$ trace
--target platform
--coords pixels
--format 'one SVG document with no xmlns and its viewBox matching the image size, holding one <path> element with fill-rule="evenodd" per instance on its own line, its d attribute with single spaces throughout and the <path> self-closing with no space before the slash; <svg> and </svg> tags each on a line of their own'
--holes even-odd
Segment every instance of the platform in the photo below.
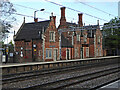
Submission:
<svg viewBox="0 0 120 90">
<path fill-rule="evenodd" d="M 107 85 L 104 86 L 97 90 L 102 90 L 110 88 L 108 89 L 112 90 L 110 89 L 116 90 L 120 90 L 120 80 L 116 81 Z"/>
</svg>

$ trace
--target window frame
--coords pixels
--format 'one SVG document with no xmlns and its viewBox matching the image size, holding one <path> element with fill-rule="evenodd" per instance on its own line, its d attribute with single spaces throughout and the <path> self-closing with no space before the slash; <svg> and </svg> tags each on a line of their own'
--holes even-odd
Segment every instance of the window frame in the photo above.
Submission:
<svg viewBox="0 0 120 90">
<path fill-rule="evenodd" d="M 80 41 L 80 34 L 77 34 L 76 37 L 77 37 L 77 41 Z"/>
<path fill-rule="evenodd" d="M 89 57 L 89 47 L 86 47 L 86 57 Z"/>
<path fill-rule="evenodd" d="M 87 34 L 84 34 L 84 43 L 88 42 L 87 41 Z"/>
<path fill-rule="evenodd" d="M 49 31 L 49 36 L 50 34 L 49 41 L 51 42 L 55 42 L 55 31 Z"/>
<path fill-rule="evenodd" d="M 52 48 L 46 48 L 46 59 L 52 59 Z M 51 51 L 51 55 L 50 57 L 50 53 Z M 47 55 L 48 52 L 48 57 Z"/>
</svg>

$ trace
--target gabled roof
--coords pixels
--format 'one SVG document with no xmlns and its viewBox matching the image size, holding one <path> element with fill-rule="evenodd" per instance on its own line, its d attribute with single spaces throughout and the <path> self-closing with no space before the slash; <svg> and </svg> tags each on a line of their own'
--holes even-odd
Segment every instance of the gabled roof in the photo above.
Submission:
<svg viewBox="0 0 120 90">
<path fill-rule="evenodd" d="M 46 30 L 50 22 L 50 20 L 46 20 L 46 21 L 37 22 L 27 23 L 23 24 L 23 26 L 21 27 L 16 35 L 15 41 L 20 40 L 25 40 L 28 41 L 26 40 L 38 39 L 42 39 L 41 36 L 43 35 L 41 35 L 44 28 L 44 32 Z"/>
<path fill-rule="evenodd" d="M 63 34 L 61 34 L 61 47 L 65 47 L 72 48 L 73 46 L 69 41 L 69 40 L 65 38 Z"/>
</svg>

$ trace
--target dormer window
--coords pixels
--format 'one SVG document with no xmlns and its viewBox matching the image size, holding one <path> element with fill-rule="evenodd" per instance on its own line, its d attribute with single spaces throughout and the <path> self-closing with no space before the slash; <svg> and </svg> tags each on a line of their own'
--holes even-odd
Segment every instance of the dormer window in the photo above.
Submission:
<svg viewBox="0 0 120 90">
<path fill-rule="evenodd" d="M 55 42 L 55 32 L 53 31 L 48 32 L 50 33 L 50 36 L 49 41 L 51 41 Z"/>
</svg>

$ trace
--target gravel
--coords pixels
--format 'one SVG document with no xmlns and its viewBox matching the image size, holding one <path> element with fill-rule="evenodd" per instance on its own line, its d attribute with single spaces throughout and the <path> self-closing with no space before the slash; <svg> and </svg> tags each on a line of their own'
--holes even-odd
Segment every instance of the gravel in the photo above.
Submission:
<svg viewBox="0 0 120 90">
<path fill-rule="evenodd" d="M 53 74 L 46 76 L 48 75 L 38 77 L 34 77 L 34 78 L 28 80 L 15 82 L 7 84 L 5 84 L 1 87 L 6 88 L 22 88 L 34 86 L 43 84 L 51 82 L 58 80 L 62 80 L 63 79 L 77 76 L 86 74 L 95 72 L 107 69 L 111 69 L 109 68 L 113 67 L 111 68 L 115 67 L 119 67 L 116 65 L 109 65 L 107 66 L 94 68 L 90 68 L 86 70 L 77 70 L 65 73 L 62 73 L 58 75 L 59 74 Z M 84 85 L 83 83 L 82 88 Z"/>
</svg>

